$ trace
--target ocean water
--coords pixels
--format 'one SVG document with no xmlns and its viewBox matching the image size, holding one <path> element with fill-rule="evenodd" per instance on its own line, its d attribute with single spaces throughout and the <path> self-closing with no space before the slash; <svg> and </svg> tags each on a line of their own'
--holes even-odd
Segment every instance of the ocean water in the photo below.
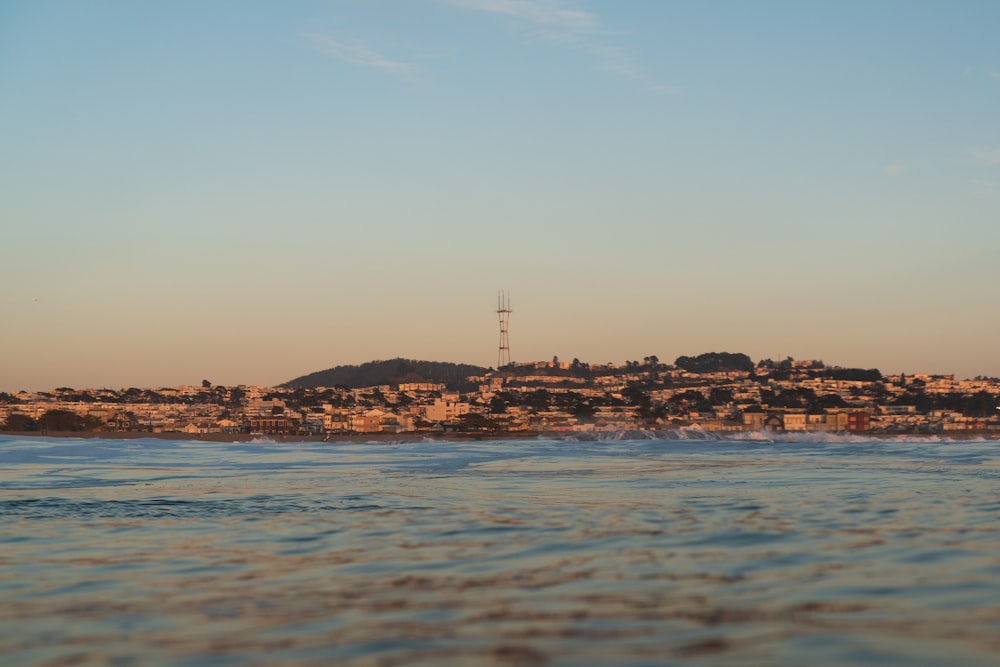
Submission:
<svg viewBox="0 0 1000 667">
<path fill-rule="evenodd" d="M 407 665 L 997 665 L 1000 660 L 1000 443 L 842 438 L 769 440 L 756 434 L 721 442 L 690 432 L 691 439 L 552 440 L 390 443 L 214 443 L 158 440 L 91 440 L 0 437 L 0 661 L 5 666 Z"/>
</svg>

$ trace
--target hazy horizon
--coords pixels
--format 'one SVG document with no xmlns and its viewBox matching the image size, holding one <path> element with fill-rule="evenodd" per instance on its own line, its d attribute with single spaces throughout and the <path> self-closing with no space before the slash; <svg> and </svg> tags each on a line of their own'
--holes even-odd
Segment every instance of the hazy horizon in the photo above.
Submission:
<svg viewBox="0 0 1000 667">
<path fill-rule="evenodd" d="M 218 383 L 273 385 L 332 366 L 399 357 L 494 366 L 497 352 L 496 290 L 511 292 L 510 346 L 513 361 L 578 358 L 591 364 L 729 350 L 760 358 L 820 359 L 832 365 L 911 373 L 1000 376 L 997 248 L 1000 241 L 1000 2 L 587 2 L 532 0 L 471 0 L 133 3 L 12 0 L 0 6 L 0 305 L 0 391 Z"/>
</svg>

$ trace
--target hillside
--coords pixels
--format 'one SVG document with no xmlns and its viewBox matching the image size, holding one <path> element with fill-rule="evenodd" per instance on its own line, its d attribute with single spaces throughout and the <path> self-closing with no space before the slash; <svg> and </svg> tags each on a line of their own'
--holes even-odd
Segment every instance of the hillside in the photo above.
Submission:
<svg viewBox="0 0 1000 667">
<path fill-rule="evenodd" d="M 343 365 L 295 378 L 279 386 L 285 388 L 302 388 L 331 387 L 341 385 L 351 388 L 357 388 L 377 385 L 413 382 L 426 382 L 443 383 L 450 386 L 457 385 L 472 375 L 482 375 L 488 369 L 472 365 L 444 362 L 422 361 L 398 358 L 389 360 L 368 362 L 360 365 Z"/>
</svg>

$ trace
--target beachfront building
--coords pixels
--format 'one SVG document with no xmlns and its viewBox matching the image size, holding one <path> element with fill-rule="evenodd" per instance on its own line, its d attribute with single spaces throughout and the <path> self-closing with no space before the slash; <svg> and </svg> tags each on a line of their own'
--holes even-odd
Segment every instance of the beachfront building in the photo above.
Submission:
<svg viewBox="0 0 1000 667">
<path fill-rule="evenodd" d="M 450 422 L 462 416 L 471 412 L 472 407 L 468 402 L 456 400 L 447 400 L 442 398 L 436 399 L 429 405 L 422 406 L 420 410 L 421 415 L 428 421 L 434 423 Z M 457 398 L 457 396 L 450 396 L 449 398 Z"/>
</svg>

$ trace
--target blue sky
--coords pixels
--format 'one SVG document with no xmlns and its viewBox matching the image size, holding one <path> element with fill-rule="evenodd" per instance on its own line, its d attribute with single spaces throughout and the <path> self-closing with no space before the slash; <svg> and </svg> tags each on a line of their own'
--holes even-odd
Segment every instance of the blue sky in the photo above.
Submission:
<svg viewBox="0 0 1000 667">
<path fill-rule="evenodd" d="M 1000 244 L 1000 4 L 994 2 L 584 2 L 533 0 L 90 2 L 7 0 L 0 9 L 0 306 L 5 314 L 0 352 L 0 390 L 197 383 L 276 383 L 328 366 L 399 356 L 492 365 L 497 357 L 496 291 L 509 288 L 514 303 L 509 335 L 513 360 L 576 358 L 594 363 L 719 351 L 911 372 L 1000 375 L 997 255 Z"/>
</svg>

